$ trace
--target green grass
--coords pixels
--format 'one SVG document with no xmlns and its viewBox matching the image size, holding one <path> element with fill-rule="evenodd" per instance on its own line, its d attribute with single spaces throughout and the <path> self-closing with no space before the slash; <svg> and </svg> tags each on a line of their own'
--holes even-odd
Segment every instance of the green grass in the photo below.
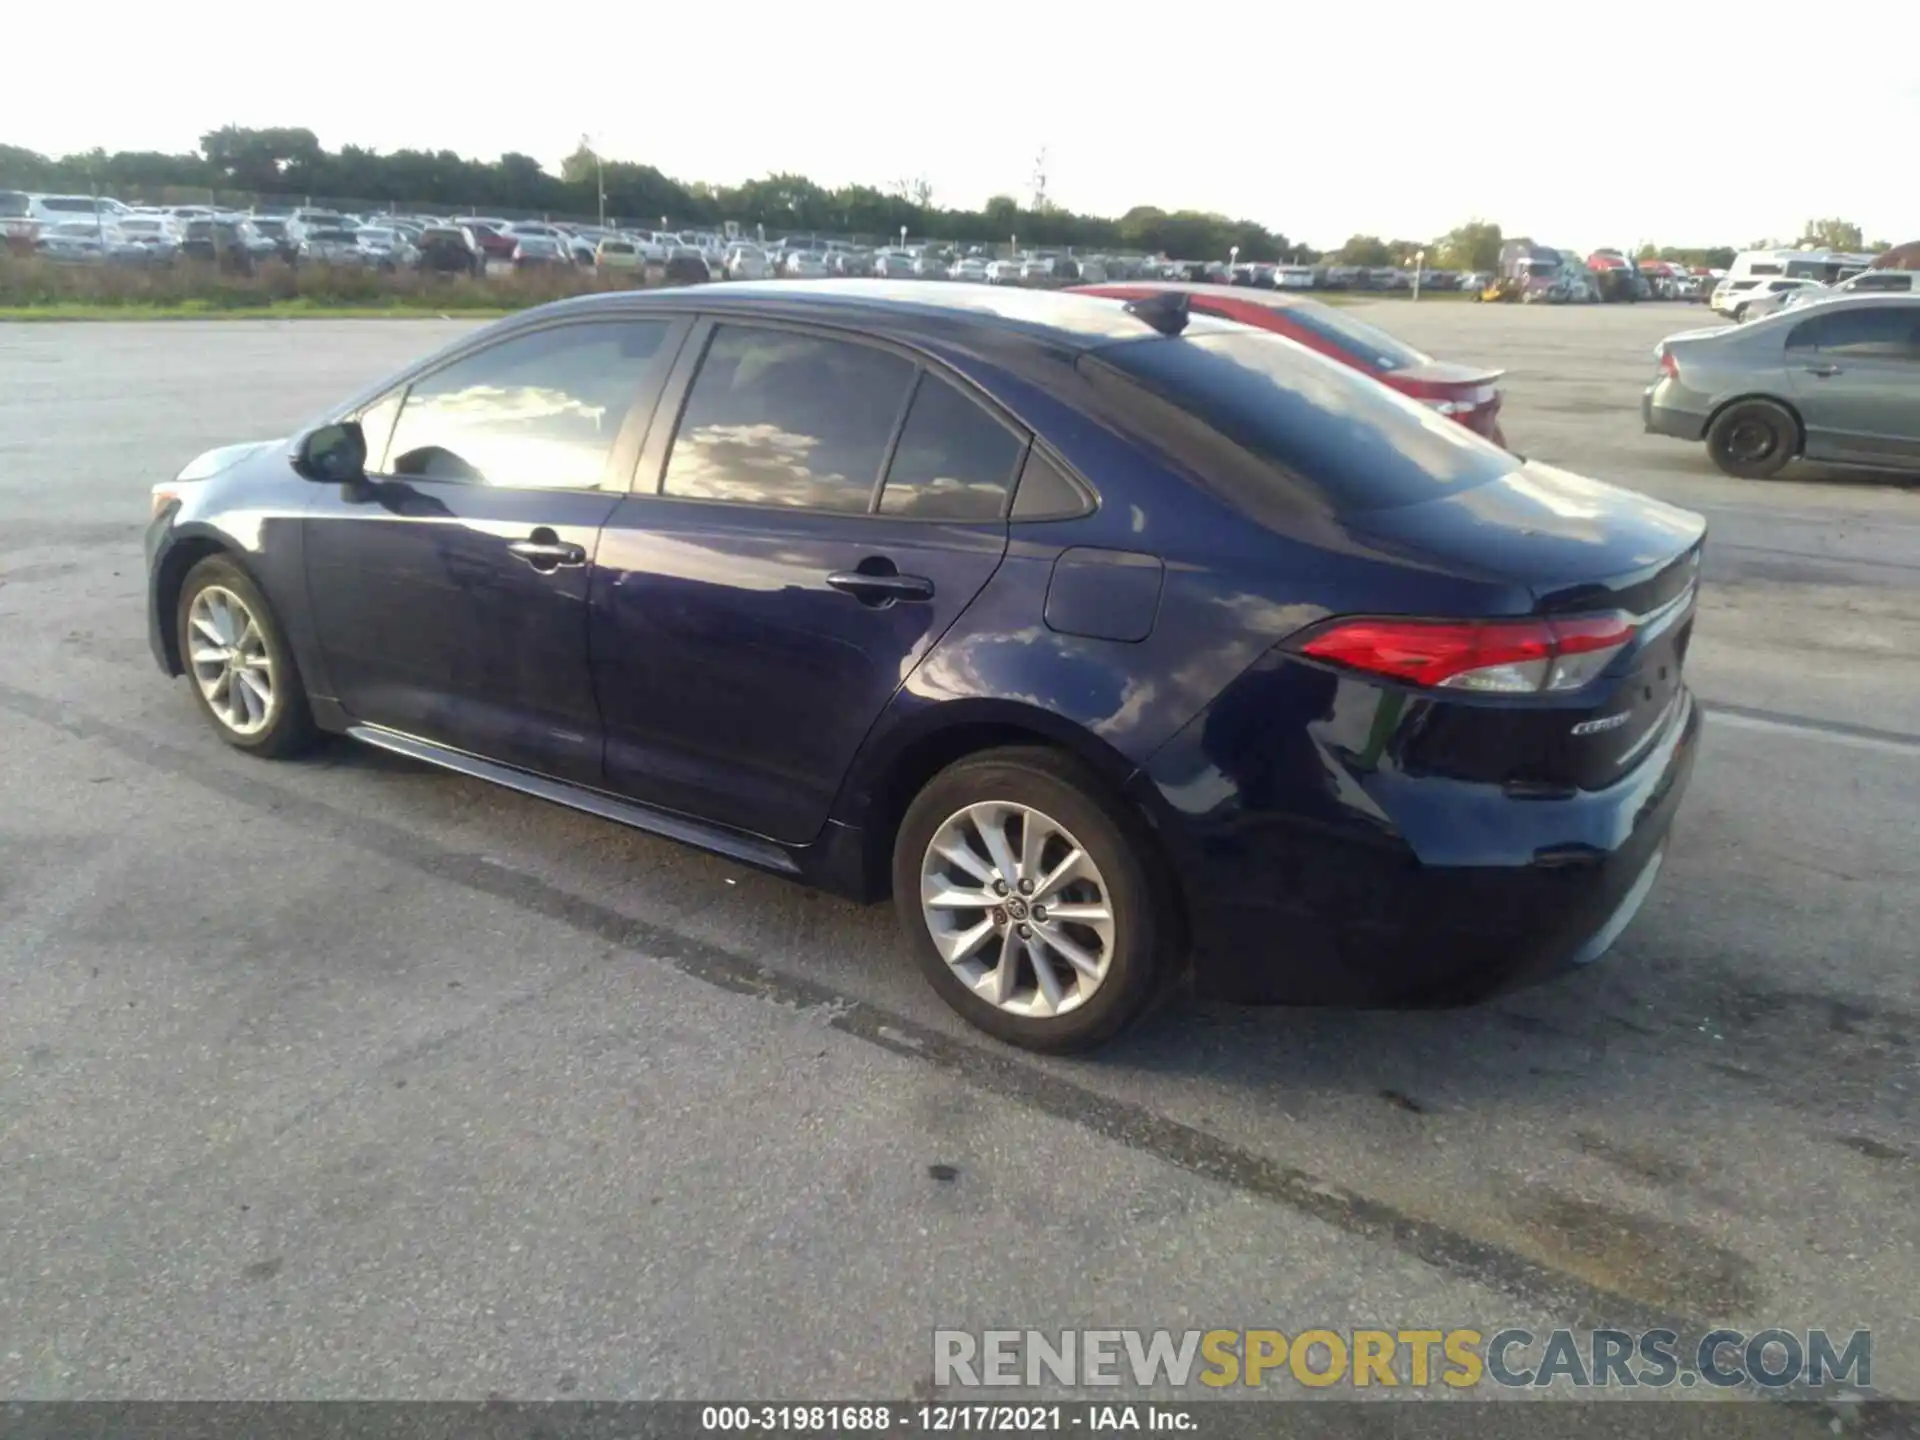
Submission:
<svg viewBox="0 0 1920 1440">
<path fill-rule="evenodd" d="M 633 280 L 564 267 L 475 278 L 309 264 L 297 268 L 275 261 L 263 262 L 244 275 L 185 260 L 167 266 L 139 267 L 61 264 L 0 251 L 0 317 L 11 319 L 117 319 L 355 317 L 466 315 L 491 317 L 573 295 L 631 287 Z"/>
<path fill-rule="evenodd" d="M 428 320 L 459 319 L 491 320 L 514 312 L 508 308 L 472 308 L 433 310 L 415 304 L 371 305 L 318 305 L 298 300 L 263 306 L 229 307 L 189 301 L 167 304 L 111 304 L 67 302 L 28 306 L 0 306 L 0 322 L 24 322 L 224 320 L 321 319 L 405 319 Z"/>
</svg>

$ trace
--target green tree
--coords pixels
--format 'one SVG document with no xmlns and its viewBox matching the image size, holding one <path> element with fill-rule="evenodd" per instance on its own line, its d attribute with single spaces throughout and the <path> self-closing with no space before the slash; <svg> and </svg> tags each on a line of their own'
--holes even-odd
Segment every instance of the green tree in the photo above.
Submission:
<svg viewBox="0 0 1920 1440">
<path fill-rule="evenodd" d="M 1503 239 L 1502 228 L 1496 223 L 1474 219 L 1455 228 L 1435 242 L 1429 252 L 1429 262 L 1444 268 L 1468 271 L 1491 271 L 1497 268 Z"/>
<path fill-rule="evenodd" d="M 1854 252 L 1863 251 L 1865 242 L 1861 228 L 1858 224 L 1838 218 L 1808 220 L 1799 242 L 1827 249 Z"/>
<path fill-rule="evenodd" d="M 1378 237 L 1357 234 L 1352 236 L 1334 253 L 1339 263 L 1356 266 L 1381 267 L 1394 263 L 1387 244 Z"/>
<path fill-rule="evenodd" d="M 199 146 L 206 162 L 225 182 L 235 188 L 254 191 L 273 191 L 283 187 L 296 188 L 312 179 L 324 156 L 316 135 L 309 129 L 284 127 L 249 129 L 230 125 L 202 135 Z"/>
</svg>

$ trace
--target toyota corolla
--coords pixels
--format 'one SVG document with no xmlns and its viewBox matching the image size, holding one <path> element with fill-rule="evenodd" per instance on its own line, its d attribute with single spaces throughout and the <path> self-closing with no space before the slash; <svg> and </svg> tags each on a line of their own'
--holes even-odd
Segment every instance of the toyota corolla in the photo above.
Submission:
<svg viewBox="0 0 1920 1440">
<path fill-rule="evenodd" d="M 226 743 L 259 756 L 287 756 L 332 733 L 616 821 L 867 902 L 891 896 L 915 958 L 946 1002 L 994 1036 L 1036 1049 L 1084 1048 L 1114 1035 L 1189 969 L 1202 993 L 1287 1004 L 1454 1004 L 1599 957 L 1652 886 L 1696 748 L 1699 718 L 1683 679 L 1704 527 L 1696 515 L 1508 453 L 1427 407 L 1282 337 L 1195 314 L 1178 294 L 1139 300 L 830 280 L 587 296 L 505 319 L 370 387 L 288 439 L 209 451 L 154 491 L 148 604 L 153 651 Z"/>
</svg>

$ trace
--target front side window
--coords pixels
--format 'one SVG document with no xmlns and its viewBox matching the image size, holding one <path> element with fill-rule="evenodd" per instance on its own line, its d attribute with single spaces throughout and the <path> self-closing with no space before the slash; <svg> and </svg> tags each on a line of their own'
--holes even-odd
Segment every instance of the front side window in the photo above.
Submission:
<svg viewBox="0 0 1920 1440">
<path fill-rule="evenodd" d="M 919 519 L 978 521 L 997 519 L 1003 514 L 1015 467 L 1024 449 L 1024 440 L 953 385 L 933 375 L 923 373 L 901 433 L 881 496 L 880 514 Z"/>
<path fill-rule="evenodd" d="M 509 338 L 424 377 L 408 390 L 393 429 L 386 468 L 389 474 L 518 488 L 590 489 L 602 484 L 608 456 L 668 332 L 665 320 L 621 320 L 554 327 Z"/>
<path fill-rule="evenodd" d="M 857 514 L 869 510 L 890 441 L 916 370 L 902 357 L 864 345 L 781 330 L 724 325 L 716 328 L 689 393 L 671 449 L 662 488 L 667 496 Z"/>
</svg>

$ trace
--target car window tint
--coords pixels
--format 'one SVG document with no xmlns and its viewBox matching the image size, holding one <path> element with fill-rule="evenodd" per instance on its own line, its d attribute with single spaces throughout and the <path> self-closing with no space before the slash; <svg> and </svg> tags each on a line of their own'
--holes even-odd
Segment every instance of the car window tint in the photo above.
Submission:
<svg viewBox="0 0 1920 1440">
<path fill-rule="evenodd" d="M 592 322 L 546 329 L 505 340 L 423 378 L 410 388 L 393 431 L 386 472 L 397 475 L 464 481 L 514 488 L 592 488 L 601 484 L 605 464 L 639 388 L 669 329 L 668 321 Z"/>
<path fill-rule="evenodd" d="M 1517 469 L 1515 457 L 1438 412 L 1385 387 L 1370 376 L 1270 333 L 1244 330 L 1110 344 L 1081 359 L 1081 368 L 1098 390 L 1106 391 L 1114 423 L 1138 430 L 1165 453 L 1191 461 L 1195 479 L 1256 519 L 1309 506 L 1346 514 L 1436 500 L 1483 484 Z"/>
<path fill-rule="evenodd" d="M 1897 271 L 1868 271 L 1848 282 L 1847 288 L 1854 291 L 1911 292 L 1915 272 Z"/>
<path fill-rule="evenodd" d="M 1079 489 L 1036 444 L 1030 449 L 1020 477 L 1011 516 L 1016 522 L 1074 518 L 1086 513 L 1091 505 Z"/>
<path fill-rule="evenodd" d="M 1002 516 L 1024 441 L 953 385 L 931 374 L 922 375 L 901 433 L 881 496 L 880 513 L 911 518 L 967 521 L 990 520 Z"/>
<path fill-rule="evenodd" d="M 1897 359 L 1920 358 L 1920 310 L 1895 305 L 1835 307 L 1798 324 L 1788 339 L 1789 349 L 1817 348 L 1823 353 L 1860 358 Z"/>
<path fill-rule="evenodd" d="M 663 490 L 668 495 L 729 502 L 861 513 L 870 508 L 885 453 L 914 377 L 914 367 L 901 357 L 867 346 L 785 331 L 725 325 L 717 327 L 692 385 L 669 456 Z"/>
<path fill-rule="evenodd" d="M 1286 323 L 1309 332 L 1366 368 L 1383 373 L 1429 364 L 1430 358 L 1383 330 L 1362 320 L 1338 313 L 1330 307 L 1311 304 L 1274 307 Z"/>
</svg>

